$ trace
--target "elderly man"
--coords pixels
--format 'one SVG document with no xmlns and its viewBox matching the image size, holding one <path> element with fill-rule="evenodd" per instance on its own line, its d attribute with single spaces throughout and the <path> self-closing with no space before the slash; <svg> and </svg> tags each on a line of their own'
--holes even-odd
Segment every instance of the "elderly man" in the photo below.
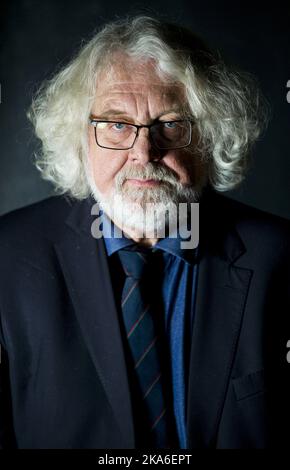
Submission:
<svg viewBox="0 0 290 470">
<path fill-rule="evenodd" d="M 83 47 L 71 63 L 41 87 L 31 106 L 29 116 L 42 143 L 42 152 L 36 159 L 43 176 L 54 183 L 59 195 L 2 217 L 0 225 L 0 311 L 1 317 L 0 340 L 2 348 L 0 375 L 0 443 L 3 447 L 36 448 L 260 448 L 283 444 L 289 407 L 287 403 L 289 366 L 286 360 L 286 346 L 289 336 L 289 223 L 219 195 L 242 181 L 250 148 L 261 132 L 266 119 L 266 107 L 252 79 L 229 68 L 195 36 L 184 29 L 146 17 L 136 17 L 108 24 Z M 191 245 L 182 245 L 185 225 L 189 234 L 197 233 L 198 223 L 201 229 Z M 201 221 L 191 209 L 199 203 Z"/>
</svg>

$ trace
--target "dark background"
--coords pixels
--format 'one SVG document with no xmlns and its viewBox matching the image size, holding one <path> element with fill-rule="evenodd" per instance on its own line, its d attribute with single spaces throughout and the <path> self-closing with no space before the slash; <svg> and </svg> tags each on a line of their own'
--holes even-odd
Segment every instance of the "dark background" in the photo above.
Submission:
<svg viewBox="0 0 290 470">
<path fill-rule="evenodd" d="M 257 76 L 260 85 L 271 106 L 272 114 L 267 133 L 254 149 L 254 156 L 248 177 L 240 188 L 228 195 L 267 211 L 290 219 L 290 161 L 289 157 L 290 137 L 290 103 L 286 101 L 287 83 L 290 78 L 290 2 L 273 1 L 271 5 L 249 2 L 201 0 L 146 0 L 145 5 L 140 2 L 132 4 L 129 0 L 107 1 L 86 0 L 78 1 L 53 0 L 49 1 L 23 0 L 1 1 L 0 9 L 0 71 L 1 77 L 0 136 L 0 214 L 44 198 L 53 193 L 52 187 L 41 179 L 33 164 L 33 155 L 37 144 L 25 115 L 33 93 L 44 78 L 51 76 L 60 63 L 65 64 L 84 39 L 91 35 L 96 28 L 108 21 L 129 13 L 155 14 L 188 27 L 205 38 L 209 45 L 218 49 L 227 60 Z"/>
</svg>

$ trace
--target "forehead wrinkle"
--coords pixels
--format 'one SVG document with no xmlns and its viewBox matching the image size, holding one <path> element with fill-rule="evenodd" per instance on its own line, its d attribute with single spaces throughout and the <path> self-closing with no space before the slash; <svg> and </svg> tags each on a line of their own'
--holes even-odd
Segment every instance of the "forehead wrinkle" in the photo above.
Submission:
<svg viewBox="0 0 290 470">
<path fill-rule="evenodd" d="M 183 87 L 177 85 L 171 86 L 165 85 L 158 85 L 150 84 L 150 86 L 146 85 L 143 83 L 138 83 L 134 82 L 134 83 L 106 85 L 105 87 L 101 86 L 97 87 L 96 92 L 96 97 L 108 96 L 108 93 L 113 94 L 111 95 L 118 94 L 122 95 L 127 94 L 133 94 L 138 96 L 147 95 L 153 92 L 162 95 L 174 96 L 181 95 L 184 93 Z M 166 89 L 166 91 L 163 90 Z"/>
<path fill-rule="evenodd" d="M 102 93 L 98 92 L 96 94 L 96 99 L 105 97 L 104 102 L 123 102 L 123 98 L 126 94 L 129 99 L 133 99 L 137 97 L 142 99 L 144 97 L 148 102 L 148 99 L 152 99 L 152 103 L 157 100 L 164 101 L 168 100 L 169 103 L 178 102 L 184 103 L 184 94 L 182 89 L 178 88 L 178 92 L 175 90 L 165 90 L 162 87 L 162 93 L 158 93 L 156 96 L 155 90 L 147 89 L 140 90 L 140 87 L 137 91 L 131 90 L 110 90 L 105 88 Z M 122 95 L 122 100 L 118 101 L 118 95 Z"/>
<path fill-rule="evenodd" d="M 183 107 L 176 103 L 172 102 L 168 104 L 164 103 L 165 104 L 160 103 L 160 106 L 156 107 L 154 105 L 150 106 L 150 100 L 147 100 L 147 103 L 145 107 L 141 104 L 133 101 L 131 105 L 127 102 L 121 102 L 113 100 L 109 100 L 102 108 L 98 107 L 98 115 L 100 116 L 104 115 L 104 116 L 112 118 L 117 117 L 124 115 L 124 118 L 128 118 L 132 117 L 133 120 L 140 121 L 140 123 L 147 122 L 147 120 L 153 120 L 163 115 L 176 113 L 177 114 L 183 114 Z"/>
<path fill-rule="evenodd" d="M 179 111 L 184 110 L 185 99 L 185 95 L 183 86 L 179 84 L 168 83 L 161 80 L 157 83 L 150 83 L 150 77 L 144 77 L 142 83 L 137 80 L 120 80 L 112 83 L 113 78 L 106 81 L 99 82 L 96 91 L 95 109 L 100 113 L 104 113 L 108 110 L 115 109 L 119 112 L 124 110 L 124 114 L 131 116 L 137 121 L 146 122 L 143 120 L 153 119 L 163 114 L 168 110 L 175 108 Z"/>
<path fill-rule="evenodd" d="M 156 73 L 156 71 L 152 71 L 150 67 L 146 69 L 146 73 L 141 73 L 136 70 L 132 70 L 132 72 L 124 68 L 117 70 L 114 66 L 113 69 L 114 73 L 106 74 L 105 71 L 99 77 L 96 84 L 96 88 L 97 94 L 112 93 L 118 92 L 119 93 L 126 93 L 130 91 L 138 94 L 141 93 L 148 93 L 149 90 L 153 90 L 159 92 L 160 90 L 165 88 L 170 90 L 175 93 L 179 92 L 184 88 L 182 84 L 178 82 L 160 78 Z"/>
</svg>

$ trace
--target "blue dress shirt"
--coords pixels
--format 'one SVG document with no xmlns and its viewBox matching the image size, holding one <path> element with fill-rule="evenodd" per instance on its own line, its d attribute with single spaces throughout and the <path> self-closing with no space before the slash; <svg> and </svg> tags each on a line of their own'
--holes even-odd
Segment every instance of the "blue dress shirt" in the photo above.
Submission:
<svg viewBox="0 0 290 470">
<path fill-rule="evenodd" d="M 196 285 L 198 265 L 197 260 L 197 250 L 182 249 L 180 243 L 184 239 L 167 237 L 159 240 L 154 246 L 153 251 L 158 249 L 162 251 L 164 270 L 162 285 L 162 296 L 165 314 L 166 335 L 168 340 L 171 363 L 173 402 L 174 413 L 179 443 L 181 449 L 187 448 L 186 433 L 186 394 L 188 382 L 188 371 L 195 299 Z M 136 244 L 133 240 L 124 235 L 102 211 L 100 214 L 102 222 L 101 226 L 107 253 L 109 257 L 114 253 L 123 248 Z M 119 237 L 111 236 L 117 232 Z"/>
</svg>

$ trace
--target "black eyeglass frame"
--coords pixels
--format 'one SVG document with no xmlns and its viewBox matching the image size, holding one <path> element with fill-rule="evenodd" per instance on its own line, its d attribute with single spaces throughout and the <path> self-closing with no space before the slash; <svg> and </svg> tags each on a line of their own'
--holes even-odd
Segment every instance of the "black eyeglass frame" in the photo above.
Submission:
<svg viewBox="0 0 290 470">
<path fill-rule="evenodd" d="M 149 137 L 152 144 L 156 149 L 161 150 L 172 150 L 179 149 L 187 147 L 191 144 L 192 138 L 192 124 L 194 124 L 194 121 L 189 119 L 182 119 L 169 121 L 165 121 L 155 122 L 149 125 L 138 125 L 126 122 L 119 121 L 105 120 L 101 120 L 93 118 L 89 118 L 90 124 L 94 126 L 95 135 L 95 139 L 98 146 L 102 148 L 114 150 L 128 150 L 134 147 L 134 145 L 138 137 L 141 128 L 149 128 Z M 106 147 L 99 144 L 97 137 L 97 123 L 113 123 L 124 124 L 129 125 L 136 128 L 137 130 L 133 143 L 130 147 L 122 148 L 116 148 Z M 175 147 L 159 147 L 154 141 L 151 134 L 150 129 L 154 126 L 167 123 L 174 123 L 177 122 L 187 122 L 190 124 L 189 129 L 189 140 L 187 144 L 181 146 Z"/>
</svg>

